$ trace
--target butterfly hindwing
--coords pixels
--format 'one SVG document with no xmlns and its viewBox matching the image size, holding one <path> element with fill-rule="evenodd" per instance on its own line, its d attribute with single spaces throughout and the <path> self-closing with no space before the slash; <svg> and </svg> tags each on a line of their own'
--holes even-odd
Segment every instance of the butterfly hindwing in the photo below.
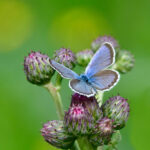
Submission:
<svg viewBox="0 0 150 150">
<path fill-rule="evenodd" d="M 80 93 L 78 94 L 89 96 L 93 96 L 95 93 L 92 87 L 92 86 L 89 85 L 85 82 L 81 80 L 76 79 L 72 79 L 69 84 L 70 88 L 75 92 Z"/>
<path fill-rule="evenodd" d="M 111 44 L 109 43 L 104 43 L 97 51 L 88 65 L 86 69 L 85 73 L 89 78 L 91 77 L 98 72 L 106 68 L 114 63 L 115 59 L 115 51 Z"/>
<path fill-rule="evenodd" d="M 111 70 L 105 70 L 101 71 L 93 76 L 90 80 L 93 87 L 95 87 L 97 90 L 106 91 L 110 89 L 115 86 L 118 81 L 119 81 L 120 77 L 119 73 L 117 71 Z"/>
<path fill-rule="evenodd" d="M 62 64 L 60 64 L 54 61 L 55 60 L 50 60 L 50 63 L 53 68 L 63 77 L 69 79 L 78 79 L 79 77 L 75 72 L 70 69 L 66 67 Z"/>
</svg>

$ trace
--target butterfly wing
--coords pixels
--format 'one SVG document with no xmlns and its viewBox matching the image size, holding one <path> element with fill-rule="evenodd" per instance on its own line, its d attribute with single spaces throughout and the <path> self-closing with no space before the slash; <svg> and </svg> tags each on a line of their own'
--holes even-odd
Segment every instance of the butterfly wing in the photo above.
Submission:
<svg viewBox="0 0 150 150">
<path fill-rule="evenodd" d="M 93 75 L 106 68 L 114 63 L 115 59 L 115 51 L 111 44 L 109 43 L 104 43 L 94 55 L 92 59 L 88 65 L 85 71 L 85 73 L 89 78 L 93 76 Z"/>
<path fill-rule="evenodd" d="M 81 80 L 76 79 L 72 79 L 69 83 L 70 88 L 75 92 L 80 93 L 78 94 L 84 95 L 89 97 L 94 95 L 95 93 L 93 88 L 91 87 L 93 86 L 90 86 L 85 82 Z"/>
<path fill-rule="evenodd" d="M 106 91 L 110 90 L 110 89 L 116 85 L 120 78 L 120 76 L 118 72 L 113 70 L 105 70 L 101 71 L 93 76 L 90 80 L 91 83 L 93 87 L 97 89 L 97 90 Z"/>
<path fill-rule="evenodd" d="M 58 63 L 53 60 L 50 60 L 50 64 L 52 67 L 53 68 L 63 77 L 69 79 L 78 79 L 79 77 L 75 72 L 61 64 Z"/>
</svg>

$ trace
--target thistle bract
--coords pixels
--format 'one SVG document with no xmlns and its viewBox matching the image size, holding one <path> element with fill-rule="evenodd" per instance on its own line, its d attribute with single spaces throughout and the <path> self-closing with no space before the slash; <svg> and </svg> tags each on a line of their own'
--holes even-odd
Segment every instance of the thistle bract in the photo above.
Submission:
<svg viewBox="0 0 150 150">
<path fill-rule="evenodd" d="M 65 48 L 61 48 L 61 49 L 56 51 L 54 55 L 54 60 L 57 62 L 62 64 L 67 67 L 71 69 L 74 68 L 76 62 L 76 58 L 74 54 L 71 50 Z"/>
<path fill-rule="evenodd" d="M 90 50 L 86 49 L 86 50 L 81 51 L 76 54 L 77 61 L 78 65 L 85 67 L 87 66 L 94 54 L 92 50 Z"/>
<path fill-rule="evenodd" d="M 129 104 L 127 103 L 127 99 L 122 98 L 124 97 L 118 96 L 114 96 L 116 97 L 113 97 L 106 101 L 102 106 L 103 112 L 105 117 L 107 117 L 113 120 L 113 127 L 116 129 L 120 129 L 124 127 L 129 115 Z"/>
<path fill-rule="evenodd" d="M 77 93 L 75 93 L 74 95 L 73 93 L 71 104 L 68 112 L 66 112 L 65 119 L 65 125 L 68 130 L 68 132 L 78 136 L 79 135 L 86 135 L 90 134 L 93 129 L 94 125 L 97 120 L 102 118 L 103 116 L 102 110 L 100 109 L 98 104 L 95 98 L 96 97 L 88 97 L 81 95 Z"/>
<path fill-rule="evenodd" d="M 88 139 L 90 143 L 96 147 L 104 145 L 105 141 L 109 141 L 108 140 L 110 141 L 110 139 L 107 139 L 107 136 L 105 140 L 105 138 L 100 136 L 101 135 L 96 134 L 94 135 L 89 136 L 89 138 Z"/>
<path fill-rule="evenodd" d="M 117 54 L 118 52 L 120 48 L 120 47 L 117 40 L 116 40 L 111 36 L 100 36 L 95 40 L 93 41 L 91 45 L 92 49 L 92 50 L 96 51 L 101 47 L 103 43 L 107 42 L 111 43 L 114 48 Z"/>
<path fill-rule="evenodd" d="M 47 142 L 54 146 L 58 148 L 64 149 L 68 149 L 69 148 L 73 145 L 75 138 L 70 135 L 67 134 L 64 128 L 63 121 L 60 121 L 55 120 L 51 121 L 47 122 L 49 123 L 44 124 L 42 129 L 41 131 L 42 135 Z"/>
<path fill-rule="evenodd" d="M 90 113 L 93 118 L 95 122 L 103 117 L 103 115 L 102 111 L 97 102 L 97 101 L 93 95 L 93 97 L 89 97 L 81 95 L 77 93 L 75 93 L 72 97 L 71 106 L 73 105 L 80 104 L 85 108 L 87 109 L 88 113 Z"/>
<path fill-rule="evenodd" d="M 113 121 L 110 119 L 106 117 L 103 118 L 97 121 L 95 128 L 95 132 L 97 133 L 101 133 L 100 134 L 105 136 L 106 135 L 111 135 L 113 131 Z"/>
<path fill-rule="evenodd" d="M 134 66 L 134 56 L 128 51 L 124 51 L 126 50 L 122 51 L 124 50 L 120 51 L 118 57 L 117 62 L 114 64 L 113 68 L 121 73 L 126 73 L 130 71 Z"/>
<path fill-rule="evenodd" d="M 108 144 L 110 142 L 113 131 L 113 121 L 111 119 L 104 117 L 106 118 L 103 118 L 96 122 L 98 123 L 96 123 L 93 133 L 95 133 L 89 136 L 89 141 L 95 146 L 100 146 L 106 144 Z"/>
<path fill-rule="evenodd" d="M 69 131 L 67 132 L 76 136 L 85 135 L 90 133 L 92 129 L 93 123 L 93 118 L 91 114 L 81 105 L 83 104 L 75 104 L 77 105 L 73 105 L 70 107 L 68 113 L 67 111 L 64 118 L 64 122 L 66 129 L 67 130 Z"/>
<path fill-rule="evenodd" d="M 24 71 L 26 75 L 28 81 L 34 84 L 41 85 L 43 85 L 49 82 L 54 73 L 54 71 L 52 67 L 50 66 L 49 57 L 46 55 L 42 54 L 39 52 L 31 52 L 26 58 L 25 56 L 24 63 Z"/>
</svg>

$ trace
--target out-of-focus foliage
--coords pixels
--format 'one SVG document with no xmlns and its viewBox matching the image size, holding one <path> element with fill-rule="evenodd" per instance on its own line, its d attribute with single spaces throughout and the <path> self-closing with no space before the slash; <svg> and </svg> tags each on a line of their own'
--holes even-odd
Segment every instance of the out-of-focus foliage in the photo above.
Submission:
<svg viewBox="0 0 150 150">
<path fill-rule="evenodd" d="M 90 48 L 91 42 L 99 35 L 109 34 L 113 36 L 118 40 L 121 47 L 132 52 L 135 56 L 135 68 L 127 74 L 121 76 L 121 80 L 117 86 L 112 90 L 104 95 L 105 100 L 110 96 L 120 93 L 123 97 L 128 98 L 131 110 L 129 120 L 125 128 L 121 131 L 123 136 L 119 146 L 119 150 L 147 150 L 149 146 L 150 130 L 149 128 L 150 122 L 149 112 L 150 108 L 150 84 L 149 80 L 150 72 L 149 66 L 150 62 L 150 48 L 149 44 L 150 34 L 150 21 L 149 17 L 150 11 L 149 7 L 150 2 L 145 0 L 141 1 L 131 0 L 121 1 L 117 0 L 111 1 L 98 1 L 100 0 L 86 1 L 85 0 L 79 1 L 72 0 L 72 1 L 60 0 L 56 1 L 48 0 L 39 1 L 31 0 L 1 0 L 0 3 L 0 85 L 0 127 L 1 131 L 0 138 L 0 149 L 9 150 L 53 150 L 53 148 L 44 141 L 40 134 L 40 130 L 43 124 L 49 120 L 57 119 L 55 108 L 50 96 L 46 90 L 40 87 L 33 85 L 26 81 L 22 63 L 24 58 L 30 50 L 40 50 L 52 57 L 53 51 L 62 47 L 69 48 L 75 52 L 83 49 Z M 68 81 L 64 80 L 61 92 L 63 96 L 63 102 L 67 110 L 71 97 L 71 91 L 68 86 Z M 77 72 L 81 71 L 77 68 L 76 68 Z"/>
</svg>

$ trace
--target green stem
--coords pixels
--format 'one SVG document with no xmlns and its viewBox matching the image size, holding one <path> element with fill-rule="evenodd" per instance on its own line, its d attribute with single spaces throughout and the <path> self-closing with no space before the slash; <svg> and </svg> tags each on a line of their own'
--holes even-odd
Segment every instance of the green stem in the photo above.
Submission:
<svg viewBox="0 0 150 150">
<path fill-rule="evenodd" d="M 57 86 L 59 90 L 60 88 L 60 86 L 62 82 L 62 78 L 63 79 L 59 73 L 57 73 L 56 78 L 56 84 L 55 82 L 56 88 Z"/>
<path fill-rule="evenodd" d="M 90 143 L 87 138 L 88 137 L 80 137 L 78 140 L 79 144 L 81 148 L 81 150 L 96 150 L 97 148 Z"/>
<path fill-rule="evenodd" d="M 74 143 L 74 144 L 71 149 L 72 150 L 81 150 L 79 146 L 77 139 Z"/>
<path fill-rule="evenodd" d="M 59 88 L 57 88 L 51 83 L 48 84 L 44 86 L 47 90 L 48 90 L 52 97 L 55 104 L 57 113 L 60 120 L 63 120 L 64 118 L 64 111 L 62 102 L 61 97 L 59 92 Z"/>
<path fill-rule="evenodd" d="M 44 86 L 47 90 L 48 90 L 52 97 L 55 104 L 57 113 L 60 120 L 63 120 L 64 118 L 64 111 L 62 102 L 61 97 L 59 92 L 60 88 L 60 84 L 57 84 L 57 86 L 55 86 L 51 83 L 48 84 Z M 77 141 L 76 140 L 72 148 L 70 149 L 73 150 L 80 150 L 80 148 Z M 59 76 L 58 78 L 60 79 Z"/>
<path fill-rule="evenodd" d="M 100 108 L 103 102 L 103 100 L 104 92 L 100 91 L 98 91 L 96 95 L 96 98 L 99 105 Z"/>
</svg>

